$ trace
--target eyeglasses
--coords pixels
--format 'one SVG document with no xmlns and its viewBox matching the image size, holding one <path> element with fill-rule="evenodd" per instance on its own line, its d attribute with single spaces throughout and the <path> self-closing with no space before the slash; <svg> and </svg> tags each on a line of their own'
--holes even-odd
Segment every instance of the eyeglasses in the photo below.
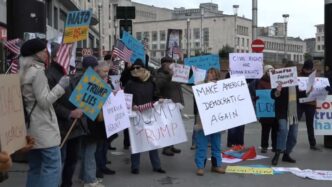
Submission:
<svg viewBox="0 0 332 187">
<path fill-rule="evenodd" d="M 132 67 L 132 70 L 137 69 L 138 70 L 142 67 L 137 66 L 136 67 Z"/>
</svg>

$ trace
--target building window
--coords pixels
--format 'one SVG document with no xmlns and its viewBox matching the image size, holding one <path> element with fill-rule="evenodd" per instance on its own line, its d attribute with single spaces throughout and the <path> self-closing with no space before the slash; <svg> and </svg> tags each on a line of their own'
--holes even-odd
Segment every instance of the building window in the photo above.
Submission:
<svg viewBox="0 0 332 187">
<path fill-rule="evenodd" d="M 320 41 L 320 37 L 318 35 L 317 39 L 318 43 Z"/>
<path fill-rule="evenodd" d="M 317 49 L 320 50 L 320 45 L 317 45 Z"/>
<path fill-rule="evenodd" d="M 136 39 L 138 40 L 142 40 L 142 33 L 140 32 L 136 32 Z"/>
<path fill-rule="evenodd" d="M 66 22 L 66 19 L 67 15 L 64 11 L 60 9 L 60 20 L 63 20 L 61 21 Z"/>
<path fill-rule="evenodd" d="M 156 44 L 152 44 L 152 50 L 157 50 L 158 45 Z"/>
<path fill-rule="evenodd" d="M 209 45 L 209 28 L 204 28 L 203 31 L 203 42 L 205 47 L 208 47 Z"/>
<path fill-rule="evenodd" d="M 195 28 L 193 29 L 194 35 L 194 39 L 200 39 L 200 29 L 199 28 Z"/>
<path fill-rule="evenodd" d="M 51 0 L 47 0 L 45 1 L 46 5 L 46 9 L 47 23 L 48 25 L 52 26 L 52 4 Z"/>
<path fill-rule="evenodd" d="M 160 31 L 160 41 L 165 41 L 166 39 L 166 35 L 165 31 Z"/>
<path fill-rule="evenodd" d="M 162 58 L 163 57 L 165 56 L 165 52 L 163 51 L 160 52 Z"/>
<path fill-rule="evenodd" d="M 54 13 L 53 11 L 54 17 L 53 15 L 54 27 L 56 29 L 58 29 L 58 8 L 54 7 Z"/>
<path fill-rule="evenodd" d="M 249 47 L 249 39 L 247 39 L 247 45 L 245 46 Z"/>
<path fill-rule="evenodd" d="M 156 31 L 152 31 L 152 41 L 157 41 L 158 39 L 158 32 Z"/>
<path fill-rule="evenodd" d="M 90 48 L 94 48 L 94 36 L 90 34 L 89 35 L 89 46 Z"/>
<path fill-rule="evenodd" d="M 200 48 L 200 42 L 195 42 L 194 45 L 195 48 Z"/>
<path fill-rule="evenodd" d="M 152 57 L 156 57 L 156 51 L 152 51 Z"/>
<path fill-rule="evenodd" d="M 160 48 L 161 50 L 165 50 L 166 46 L 165 48 L 165 44 L 160 44 Z"/>
<path fill-rule="evenodd" d="M 243 37 L 242 39 L 242 45 L 244 48 L 245 45 L 245 41 Z"/>
</svg>

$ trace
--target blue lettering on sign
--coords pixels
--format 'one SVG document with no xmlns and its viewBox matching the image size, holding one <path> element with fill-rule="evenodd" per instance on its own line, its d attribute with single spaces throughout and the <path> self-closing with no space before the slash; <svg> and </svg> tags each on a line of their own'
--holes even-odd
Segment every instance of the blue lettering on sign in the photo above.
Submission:
<svg viewBox="0 0 332 187">
<path fill-rule="evenodd" d="M 275 101 L 270 97 L 271 90 L 267 89 L 269 90 L 256 90 L 256 95 L 259 99 L 256 102 L 256 115 L 258 118 L 262 118 L 275 117 Z"/>
<path fill-rule="evenodd" d="M 82 11 L 73 11 L 69 12 L 67 17 L 65 27 L 73 27 L 88 26 L 90 25 L 90 21 L 91 21 L 92 14 L 91 10 L 86 10 Z"/>
<path fill-rule="evenodd" d="M 323 122 L 323 123 L 315 121 L 314 127 L 316 128 L 314 129 L 321 130 L 332 130 L 332 124 L 329 122 Z"/>
</svg>

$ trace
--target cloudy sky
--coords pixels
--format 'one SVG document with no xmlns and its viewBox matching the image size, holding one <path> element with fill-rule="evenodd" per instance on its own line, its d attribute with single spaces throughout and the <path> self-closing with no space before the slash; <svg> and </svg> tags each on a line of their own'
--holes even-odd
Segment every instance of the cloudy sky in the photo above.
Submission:
<svg viewBox="0 0 332 187">
<path fill-rule="evenodd" d="M 269 26 L 276 22 L 283 22 L 282 14 L 289 14 L 288 35 L 295 37 L 300 37 L 303 39 L 315 37 L 315 25 L 324 23 L 324 0 L 258 0 L 258 26 Z M 145 4 L 172 9 L 175 7 L 177 8 L 181 7 L 190 8 L 198 8 L 200 3 L 212 2 L 218 4 L 219 10 L 223 10 L 225 14 L 233 14 L 233 10 L 232 6 L 235 4 L 239 5 L 238 15 L 241 16 L 243 15 L 247 18 L 251 19 L 252 13 L 252 0 L 133 0 L 133 1 Z"/>
</svg>

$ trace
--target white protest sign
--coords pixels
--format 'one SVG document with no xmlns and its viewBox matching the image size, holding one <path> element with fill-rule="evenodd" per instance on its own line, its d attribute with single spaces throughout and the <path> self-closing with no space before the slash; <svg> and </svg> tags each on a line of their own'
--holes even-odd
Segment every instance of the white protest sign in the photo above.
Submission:
<svg viewBox="0 0 332 187">
<path fill-rule="evenodd" d="M 308 80 L 306 92 L 308 93 L 312 87 L 313 87 L 316 75 L 316 69 L 315 71 L 311 73 L 308 77 Z"/>
<path fill-rule="evenodd" d="M 283 87 L 288 87 L 295 86 L 298 84 L 297 81 L 297 68 L 295 67 L 289 67 L 287 68 L 275 69 L 270 71 L 271 87 L 272 88 L 276 88 L 280 83 L 282 86 Z"/>
<path fill-rule="evenodd" d="M 103 113 L 107 138 L 114 134 L 123 130 L 129 127 L 130 126 L 130 122 L 126 104 L 125 97 L 123 90 L 119 90 L 116 94 L 115 96 L 113 92 L 112 92 L 103 106 Z"/>
<path fill-rule="evenodd" d="M 204 82 L 206 76 L 207 70 L 201 69 L 194 66 L 192 66 L 192 69 L 194 77 L 194 84 L 199 84 Z"/>
<path fill-rule="evenodd" d="M 121 75 L 111 75 L 110 77 L 113 87 L 114 85 L 114 90 L 117 90 L 121 88 L 120 85 L 121 87 L 120 80 Z"/>
<path fill-rule="evenodd" d="M 263 53 L 230 53 L 229 56 L 229 61 L 230 73 L 231 77 L 240 76 L 245 76 L 246 79 L 260 79 L 263 75 Z"/>
<path fill-rule="evenodd" d="M 131 146 L 132 154 L 153 150 L 187 141 L 187 137 L 180 111 L 180 106 L 176 104 L 169 100 L 165 100 L 164 102 L 155 104 L 154 108 L 141 112 L 133 112 L 137 115 L 130 119 L 131 123 L 129 130 Z"/>
<path fill-rule="evenodd" d="M 298 77 L 298 87 L 300 91 L 306 91 L 307 87 L 308 77 Z"/>
<path fill-rule="evenodd" d="M 307 169 L 298 171 L 295 170 L 289 171 L 293 174 L 299 177 L 303 178 L 307 178 L 315 180 L 332 181 L 332 171 L 324 170 L 316 170 Z"/>
<path fill-rule="evenodd" d="M 328 78 L 318 77 L 314 78 L 313 89 L 307 98 L 300 98 L 299 101 L 301 103 L 309 102 L 317 100 L 324 100 L 328 94 L 328 93 L 325 89 L 326 86 L 330 86 Z M 307 90 L 308 86 L 307 87 L 308 81 L 308 77 L 298 77 L 298 79 L 299 89 L 303 91 L 306 90 Z"/>
<path fill-rule="evenodd" d="M 314 118 L 314 131 L 315 135 L 332 135 L 332 119 L 331 121 L 332 115 L 331 117 L 332 111 L 332 96 L 330 95 L 328 96 L 327 96 L 325 100 L 317 100 L 316 107 L 316 112 Z"/>
<path fill-rule="evenodd" d="M 134 94 L 129 94 L 125 93 L 125 99 L 128 112 L 130 114 L 132 109 L 133 95 Z"/>
<path fill-rule="evenodd" d="M 174 64 L 173 69 L 173 73 L 172 80 L 173 82 L 188 83 L 189 78 L 190 66 L 179 64 Z"/>
<path fill-rule="evenodd" d="M 246 81 L 244 77 L 234 77 L 234 78 L 222 80 L 215 83 L 214 82 L 193 86 L 193 91 L 203 126 L 204 134 L 207 135 L 225 130 L 242 125 L 257 121 L 254 108 L 251 99 Z"/>
</svg>

